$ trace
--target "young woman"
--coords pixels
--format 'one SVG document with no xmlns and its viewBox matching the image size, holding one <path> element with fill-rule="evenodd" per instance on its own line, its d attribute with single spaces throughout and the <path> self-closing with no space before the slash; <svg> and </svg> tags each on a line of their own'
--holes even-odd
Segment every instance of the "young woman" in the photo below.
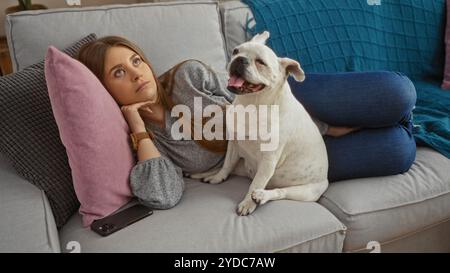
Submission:
<svg viewBox="0 0 450 273">
<path fill-rule="evenodd" d="M 217 74 L 205 64 L 192 60 L 180 63 L 158 78 L 154 74 L 153 69 L 141 50 L 131 42 L 123 38 L 115 36 L 108 36 L 85 45 L 79 50 L 78 59 L 88 67 L 99 79 L 120 107 L 132 133 L 137 137 L 137 163 L 130 173 L 130 183 L 133 194 L 145 205 L 158 209 L 165 209 L 175 206 L 181 198 L 184 187 L 182 173 L 198 173 L 220 167 L 224 159 L 226 148 L 226 140 L 174 140 L 171 134 L 171 127 L 179 118 L 170 116 L 173 105 L 184 104 L 194 111 L 194 97 L 202 98 L 203 107 L 213 104 L 223 106 L 233 103 L 234 95 L 226 90 L 226 79 Z M 391 175 L 407 171 L 415 158 L 415 143 L 411 133 L 412 126 L 411 113 L 416 97 L 414 87 L 407 77 L 393 72 L 369 72 L 365 73 L 308 74 L 304 83 L 290 82 L 293 92 L 315 119 L 325 141 L 329 156 L 329 177 L 330 181 L 361 177 Z"/>
</svg>

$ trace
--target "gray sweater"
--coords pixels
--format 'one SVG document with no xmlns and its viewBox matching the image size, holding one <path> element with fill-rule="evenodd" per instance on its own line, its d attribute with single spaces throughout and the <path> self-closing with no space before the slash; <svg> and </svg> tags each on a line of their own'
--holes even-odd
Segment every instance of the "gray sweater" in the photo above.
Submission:
<svg viewBox="0 0 450 273">
<path fill-rule="evenodd" d="M 181 198 L 184 188 L 183 173 L 194 173 L 203 172 L 221 166 L 225 155 L 208 151 L 193 140 L 174 140 L 171 135 L 171 129 L 174 122 L 178 120 L 178 117 L 172 117 L 170 112 L 166 109 L 165 116 L 165 129 L 151 123 L 146 123 L 147 130 L 151 130 L 155 136 L 154 144 L 162 156 L 138 162 L 131 171 L 130 182 L 132 192 L 142 204 L 157 209 L 167 209 L 176 205 Z M 235 96 L 226 89 L 226 74 L 223 78 L 200 62 L 192 60 L 186 62 L 180 66 L 175 75 L 172 96 L 174 104 L 183 104 L 187 106 L 194 112 L 194 97 L 202 97 L 202 107 L 212 104 L 224 106 L 231 103 Z M 326 124 L 314 120 L 322 134 L 327 130 Z"/>
</svg>

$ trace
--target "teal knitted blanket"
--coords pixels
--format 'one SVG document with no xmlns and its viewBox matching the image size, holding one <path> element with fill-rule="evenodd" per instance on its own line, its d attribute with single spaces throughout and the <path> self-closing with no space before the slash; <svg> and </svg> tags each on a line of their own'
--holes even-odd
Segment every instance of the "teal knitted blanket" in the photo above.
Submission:
<svg viewBox="0 0 450 273">
<path fill-rule="evenodd" d="M 414 122 L 416 126 L 414 129 L 413 134 L 417 143 L 423 145 L 433 148 L 449 158 L 450 158 L 450 91 L 445 91 L 439 88 L 441 82 L 435 82 L 415 81 L 414 84 L 417 91 L 417 99 L 416 108 L 413 112 Z"/>
</svg>

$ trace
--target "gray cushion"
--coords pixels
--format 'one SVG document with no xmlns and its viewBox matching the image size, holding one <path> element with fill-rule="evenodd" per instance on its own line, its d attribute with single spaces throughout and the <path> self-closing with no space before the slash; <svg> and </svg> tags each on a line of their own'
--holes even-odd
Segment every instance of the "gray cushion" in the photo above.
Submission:
<svg viewBox="0 0 450 273">
<path fill-rule="evenodd" d="M 428 148 L 418 147 L 416 159 L 408 173 L 392 176 L 356 179 L 332 183 L 319 202 L 328 209 L 348 227 L 344 247 L 345 252 L 365 248 L 369 241 L 376 241 L 383 243 L 400 238 L 450 219 L 450 160 L 437 152 Z"/>
<path fill-rule="evenodd" d="M 170 210 L 155 210 L 153 215 L 107 237 L 102 237 L 89 229 L 83 229 L 81 225 L 81 219 L 79 215 L 75 215 L 60 231 L 61 248 L 65 250 L 65 245 L 70 241 L 78 241 L 81 246 L 81 252 L 271 252 L 282 251 L 341 252 L 345 227 L 330 213 L 317 203 L 312 203 L 284 200 L 270 202 L 260 207 L 252 214 L 246 217 L 238 216 L 235 209 L 248 190 L 249 180 L 238 176 L 232 176 L 224 183 L 217 185 L 206 184 L 196 180 L 186 179 L 186 190 L 179 204 Z"/>
<path fill-rule="evenodd" d="M 239 1 L 230 1 L 221 3 L 220 10 L 222 18 L 223 26 L 223 31 L 225 39 L 226 45 L 227 55 L 228 59 L 229 59 L 233 50 L 236 46 L 249 40 L 250 40 L 251 36 L 250 34 L 246 32 L 247 27 L 251 28 L 255 25 L 255 21 L 252 13 L 249 7 L 245 4 Z"/>
<path fill-rule="evenodd" d="M 0 78 L 0 150 L 12 163 L 18 173 L 41 189 L 45 191 L 56 219 L 57 226 L 61 227 L 78 208 L 79 204 L 74 191 L 70 170 L 65 149 L 60 139 L 58 129 L 52 111 L 45 80 L 44 71 L 44 61 L 31 66 L 19 72 L 5 76 Z M 96 39 L 95 35 L 89 35 L 64 51 L 73 56 L 82 44 Z"/>
<path fill-rule="evenodd" d="M 6 31 L 14 69 L 19 70 L 44 58 L 46 48 L 51 44 L 63 49 L 73 41 L 90 33 L 96 33 L 99 37 L 107 35 L 118 35 L 126 37 L 141 47 L 155 69 L 156 74 L 159 75 L 180 61 L 187 59 L 198 59 L 203 61 L 219 71 L 225 69 L 225 52 L 223 38 L 221 33 L 220 16 L 218 9 L 218 4 L 210 1 L 181 1 L 177 2 L 136 4 L 132 5 L 114 5 L 94 7 L 57 9 L 30 11 L 8 15 L 6 19 Z"/>
<path fill-rule="evenodd" d="M 23 179 L 19 177 L 5 157 L 0 154 L 0 252 L 60 252 L 58 233 L 49 203 L 43 191 L 40 190 Z"/>
</svg>

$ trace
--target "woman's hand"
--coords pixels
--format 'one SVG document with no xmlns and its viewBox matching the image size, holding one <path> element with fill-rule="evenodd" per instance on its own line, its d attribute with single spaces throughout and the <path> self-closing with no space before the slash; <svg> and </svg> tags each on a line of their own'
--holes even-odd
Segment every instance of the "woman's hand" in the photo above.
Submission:
<svg viewBox="0 0 450 273">
<path fill-rule="evenodd" d="M 360 127 L 345 127 L 329 126 L 327 133 L 326 131 L 326 135 L 327 135 L 335 137 L 339 137 L 361 129 Z"/>
<path fill-rule="evenodd" d="M 125 105 L 121 107 L 121 110 L 132 132 L 136 133 L 138 132 L 142 132 L 146 131 L 145 123 L 144 122 L 139 111 L 142 111 L 148 114 L 152 113 L 151 109 L 149 106 L 155 102 L 147 101 L 143 101 L 145 102 L 134 103 L 136 104 Z"/>
</svg>

